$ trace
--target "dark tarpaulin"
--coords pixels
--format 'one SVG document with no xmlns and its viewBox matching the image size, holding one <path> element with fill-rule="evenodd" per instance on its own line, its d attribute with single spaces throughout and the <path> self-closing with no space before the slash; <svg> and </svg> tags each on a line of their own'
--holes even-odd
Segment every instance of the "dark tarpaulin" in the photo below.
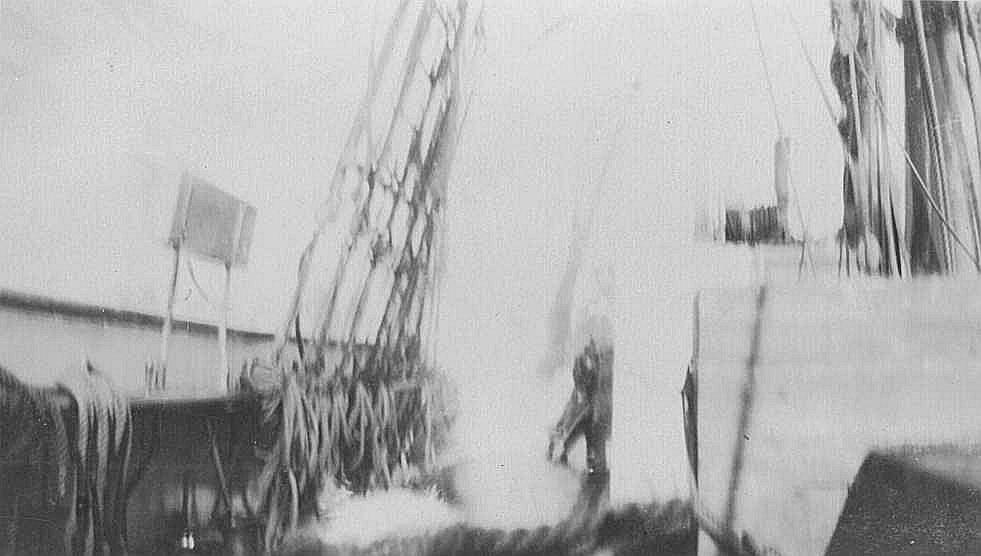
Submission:
<svg viewBox="0 0 981 556">
<path fill-rule="evenodd" d="M 77 377 L 70 377 L 71 385 L 43 388 L 26 385 L 0 366 L 0 554 L 32 555 L 98 555 L 125 554 L 123 488 L 129 451 L 130 420 L 128 406 L 111 388 L 105 378 L 87 366 Z M 112 409 L 105 400 L 115 401 Z"/>
<path fill-rule="evenodd" d="M 71 554 L 70 542 L 65 533 L 72 512 L 74 479 L 71 473 L 71 444 L 67 427 L 71 420 L 72 408 L 62 408 L 58 401 L 67 398 L 54 388 L 37 388 L 26 385 L 4 369 L 0 367 L 0 554 Z"/>
</svg>

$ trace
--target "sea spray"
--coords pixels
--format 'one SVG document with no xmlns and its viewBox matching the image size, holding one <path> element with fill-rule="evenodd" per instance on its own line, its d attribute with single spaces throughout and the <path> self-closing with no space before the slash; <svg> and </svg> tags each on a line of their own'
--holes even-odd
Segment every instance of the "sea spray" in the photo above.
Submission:
<svg viewBox="0 0 981 556">
<path fill-rule="evenodd" d="M 578 496 L 580 473 L 585 470 L 585 450 L 581 443 L 570 453 L 570 467 L 561 466 L 547 461 L 547 444 L 550 430 L 559 418 L 573 387 L 571 361 L 592 340 L 612 346 L 613 326 L 610 316 L 614 287 L 612 270 L 595 268 L 582 279 L 581 270 L 586 266 L 589 228 L 580 224 L 573 235 L 570 256 L 546 322 L 547 341 L 534 373 L 529 367 L 489 368 L 470 372 L 463 387 L 471 394 L 461 406 L 467 409 L 457 420 L 454 455 L 455 483 L 467 521 L 480 526 L 509 528 L 553 525 L 568 516 Z"/>
</svg>

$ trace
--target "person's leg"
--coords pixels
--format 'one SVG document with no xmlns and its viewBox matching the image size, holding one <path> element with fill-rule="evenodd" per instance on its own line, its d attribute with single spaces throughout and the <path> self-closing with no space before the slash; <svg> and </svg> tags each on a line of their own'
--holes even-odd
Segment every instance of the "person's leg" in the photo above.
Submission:
<svg viewBox="0 0 981 556">
<path fill-rule="evenodd" d="M 568 454 L 579 439 L 588 435 L 589 426 L 591 422 L 591 415 L 587 414 L 578 421 L 570 434 L 566 438 L 563 444 L 563 448 L 558 460 L 562 464 L 568 464 Z"/>
<path fill-rule="evenodd" d="M 595 385 L 590 402 L 591 406 L 591 413 L 586 434 L 587 452 L 587 467 L 591 474 L 607 474 L 608 470 L 606 450 L 606 445 L 611 432 L 612 404 L 612 389 L 613 351 L 611 346 L 600 346 L 596 355 L 596 374 Z"/>
<path fill-rule="evenodd" d="M 603 432 L 602 428 L 589 419 L 586 424 L 584 437 L 585 435 L 587 453 L 586 456 L 587 472 L 591 475 L 604 475 L 608 474 L 607 460 L 606 455 L 606 436 Z"/>
<path fill-rule="evenodd" d="M 584 421 L 588 421 L 589 409 L 588 400 L 578 390 L 574 390 L 564 409 L 563 413 L 550 434 L 547 458 L 550 461 L 557 460 L 562 463 L 566 463 L 568 450 L 574 443 L 576 439 L 584 433 L 583 425 Z M 560 455 L 555 454 L 556 449 L 561 449 Z"/>
</svg>

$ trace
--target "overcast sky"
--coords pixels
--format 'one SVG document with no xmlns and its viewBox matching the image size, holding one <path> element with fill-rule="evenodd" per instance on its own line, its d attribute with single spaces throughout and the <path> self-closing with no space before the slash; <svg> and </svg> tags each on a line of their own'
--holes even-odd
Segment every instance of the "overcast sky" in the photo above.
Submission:
<svg viewBox="0 0 981 556">
<path fill-rule="evenodd" d="M 262 328 L 269 313 L 282 311 L 298 254 L 312 231 L 314 216 L 367 77 L 371 35 L 380 35 L 394 7 L 393 1 L 258 3 L 212 2 L 140 3 L 94 1 L 67 8 L 54 2 L 4 1 L 0 10 L 0 97 L 4 254 L 12 263 L 0 276 L 9 287 L 43 287 L 70 296 L 147 308 L 159 305 L 160 275 L 169 260 L 160 243 L 167 230 L 179 173 L 190 168 L 260 208 L 253 263 L 238 285 L 235 321 Z M 772 151 L 777 134 L 746 2 L 542 2 L 489 2 L 486 8 L 487 48 L 476 69 L 476 94 L 455 171 L 451 212 L 454 251 L 501 251 L 502 257 L 471 258 L 454 266 L 489 265 L 488 273 L 523 272 L 522 283 L 547 284 L 536 265 L 561 262 L 574 209 L 597 182 L 604 159 L 613 151 L 599 221 L 622 240 L 662 237 L 716 197 L 749 204 L 772 200 Z M 832 233 L 840 213 L 840 150 L 782 3 L 757 3 L 780 115 L 796 147 L 793 174 L 812 236 Z M 823 1 L 792 6 L 826 87 L 831 44 L 828 7 Z M 188 312 L 202 313 L 189 297 Z"/>
<path fill-rule="evenodd" d="M 747 1 L 598 2 L 556 0 L 487 2 L 485 52 L 474 69 L 475 94 L 454 169 L 447 215 L 449 259 L 441 312 L 440 363 L 473 376 L 514 377 L 532 367 L 544 348 L 545 316 L 567 258 L 573 219 L 600 178 L 604 161 L 610 157 L 585 274 L 615 277 L 619 366 L 644 375 L 659 409 L 639 419 L 648 423 L 671 421 L 670 442 L 676 442 L 677 396 L 687 348 L 691 289 L 697 282 L 722 282 L 743 272 L 690 250 L 693 214 L 713 198 L 750 205 L 772 201 L 773 147 L 777 134 Z M 233 325 L 270 330 L 284 317 L 299 255 L 312 232 L 314 220 L 367 78 L 371 36 L 379 36 L 393 10 L 393 1 L 201 2 L 135 2 L 96 0 L 65 6 L 56 1 L 4 0 L 0 6 L 0 241 L 0 286 L 154 312 L 163 308 L 170 255 L 164 243 L 182 170 L 191 170 L 258 207 L 258 219 L 249 267 L 233 277 Z M 840 222 L 841 150 L 782 2 L 756 3 L 780 117 L 795 146 L 792 172 L 811 237 L 829 237 Z M 831 92 L 828 65 L 832 46 L 827 2 L 790 2 L 824 86 Z M 182 276 L 177 313 L 211 321 L 215 313 Z M 204 287 L 217 297 L 221 273 L 204 261 L 195 267 Z M 665 472 L 675 484 L 680 460 Z"/>
</svg>

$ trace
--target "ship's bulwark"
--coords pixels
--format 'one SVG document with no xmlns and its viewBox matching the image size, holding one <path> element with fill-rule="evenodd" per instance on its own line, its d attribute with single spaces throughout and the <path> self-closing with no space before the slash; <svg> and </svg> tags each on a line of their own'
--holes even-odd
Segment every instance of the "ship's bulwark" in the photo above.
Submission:
<svg viewBox="0 0 981 556">
<path fill-rule="evenodd" d="M 869 450 L 879 447 L 926 444 L 975 445 L 981 428 L 981 409 L 975 401 L 981 385 L 977 323 L 981 317 L 981 299 L 974 281 L 927 280 L 907 282 L 865 281 L 829 286 L 770 287 L 761 309 L 757 310 L 758 289 L 703 291 L 699 305 L 699 351 L 697 355 L 699 480 L 696 510 L 706 518 L 722 524 L 728 516 L 736 533 L 748 532 L 757 545 L 796 555 L 822 554 L 829 543 L 852 482 Z M 760 338 L 745 430 L 738 430 L 755 320 L 760 319 Z M 741 475 L 731 501 L 732 470 L 740 460 Z M 711 554 L 708 543 L 701 543 L 700 553 Z"/>
</svg>

